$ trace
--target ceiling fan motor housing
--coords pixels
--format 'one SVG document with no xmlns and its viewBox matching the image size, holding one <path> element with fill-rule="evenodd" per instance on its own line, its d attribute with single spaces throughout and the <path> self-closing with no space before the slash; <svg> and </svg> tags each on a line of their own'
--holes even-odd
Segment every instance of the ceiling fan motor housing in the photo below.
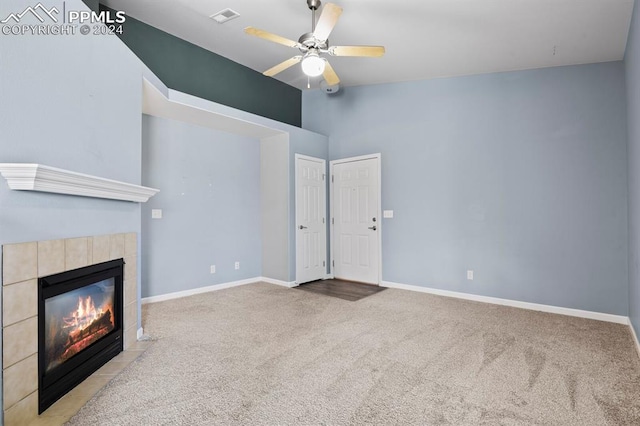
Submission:
<svg viewBox="0 0 640 426">
<path fill-rule="evenodd" d="M 307 0 L 307 4 L 310 10 L 317 10 L 319 9 L 321 5 L 321 1 L 319 0 Z"/>
<path fill-rule="evenodd" d="M 311 49 L 317 49 L 323 51 L 327 50 L 329 45 L 328 40 L 323 41 L 317 40 L 314 36 L 312 32 L 303 34 L 298 41 L 299 45 L 299 49 L 304 53 Z"/>
</svg>

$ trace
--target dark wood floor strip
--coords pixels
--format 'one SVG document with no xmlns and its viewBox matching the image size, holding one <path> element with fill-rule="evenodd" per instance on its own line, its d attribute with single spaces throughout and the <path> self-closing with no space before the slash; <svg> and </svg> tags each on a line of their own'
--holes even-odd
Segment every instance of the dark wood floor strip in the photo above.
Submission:
<svg viewBox="0 0 640 426">
<path fill-rule="evenodd" d="M 329 280 L 321 280 L 303 284 L 295 288 L 302 290 L 350 301 L 357 301 L 386 289 L 376 285 L 346 281 L 335 279 L 331 279 Z"/>
</svg>

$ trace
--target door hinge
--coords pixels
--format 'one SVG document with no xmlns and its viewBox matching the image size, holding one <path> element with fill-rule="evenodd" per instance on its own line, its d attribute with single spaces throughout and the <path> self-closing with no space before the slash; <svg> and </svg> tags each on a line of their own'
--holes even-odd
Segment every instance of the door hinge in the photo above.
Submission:
<svg viewBox="0 0 640 426">
<path fill-rule="evenodd" d="M 323 224 L 325 224 L 325 218 L 323 218 L 322 221 Z"/>
<path fill-rule="evenodd" d="M 332 175 L 331 177 L 331 181 L 333 184 L 334 180 L 334 175 Z"/>
<path fill-rule="evenodd" d="M 335 262 L 336 261 L 332 260 L 332 267 L 335 267 Z"/>
<path fill-rule="evenodd" d="M 325 265 L 325 261 L 323 261 L 323 267 L 327 266 Z"/>
<path fill-rule="evenodd" d="M 325 176 L 327 175 L 323 174 L 322 175 L 322 180 L 324 181 L 325 180 Z"/>
<path fill-rule="evenodd" d="M 334 219 L 333 217 L 331 220 L 332 225 L 335 224 Z"/>
</svg>

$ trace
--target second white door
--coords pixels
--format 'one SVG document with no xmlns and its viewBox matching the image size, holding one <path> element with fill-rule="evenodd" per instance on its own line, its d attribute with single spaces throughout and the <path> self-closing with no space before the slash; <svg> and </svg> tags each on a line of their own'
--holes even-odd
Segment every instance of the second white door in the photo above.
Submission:
<svg viewBox="0 0 640 426">
<path fill-rule="evenodd" d="M 380 159 L 378 155 L 371 158 L 339 160 L 332 162 L 332 176 L 333 246 L 334 277 L 343 279 L 367 283 L 379 284 L 380 239 L 379 196 L 379 175 Z"/>
</svg>

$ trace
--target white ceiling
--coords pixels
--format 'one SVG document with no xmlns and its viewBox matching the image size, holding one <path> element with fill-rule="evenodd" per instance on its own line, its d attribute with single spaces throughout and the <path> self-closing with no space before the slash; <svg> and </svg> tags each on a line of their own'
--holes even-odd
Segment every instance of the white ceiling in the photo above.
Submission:
<svg viewBox="0 0 640 426">
<path fill-rule="evenodd" d="M 634 0 L 331 0 L 345 9 L 330 37 L 330 45 L 385 45 L 387 54 L 381 58 L 328 57 L 344 86 L 384 83 L 556 66 L 623 60 Z M 262 72 L 280 62 L 298 54 L 298 50 L 243 34 L 243 28 L 252 26 L 295 40 L 302 34 L 311 31 L 311 13 L 304 0 L 103 0 L 104 4 L 151 25 L 255 70 Z M 295 66 L 275 77 L 283 82 L 302 89 L 306 87 L 307 81 L 299 67 Z M 228 7 L 240 13 L 240 17 L 220 25 L 208 16 Z M 319 86 L 316 78 L 311 87 Z"/>
</svg>

